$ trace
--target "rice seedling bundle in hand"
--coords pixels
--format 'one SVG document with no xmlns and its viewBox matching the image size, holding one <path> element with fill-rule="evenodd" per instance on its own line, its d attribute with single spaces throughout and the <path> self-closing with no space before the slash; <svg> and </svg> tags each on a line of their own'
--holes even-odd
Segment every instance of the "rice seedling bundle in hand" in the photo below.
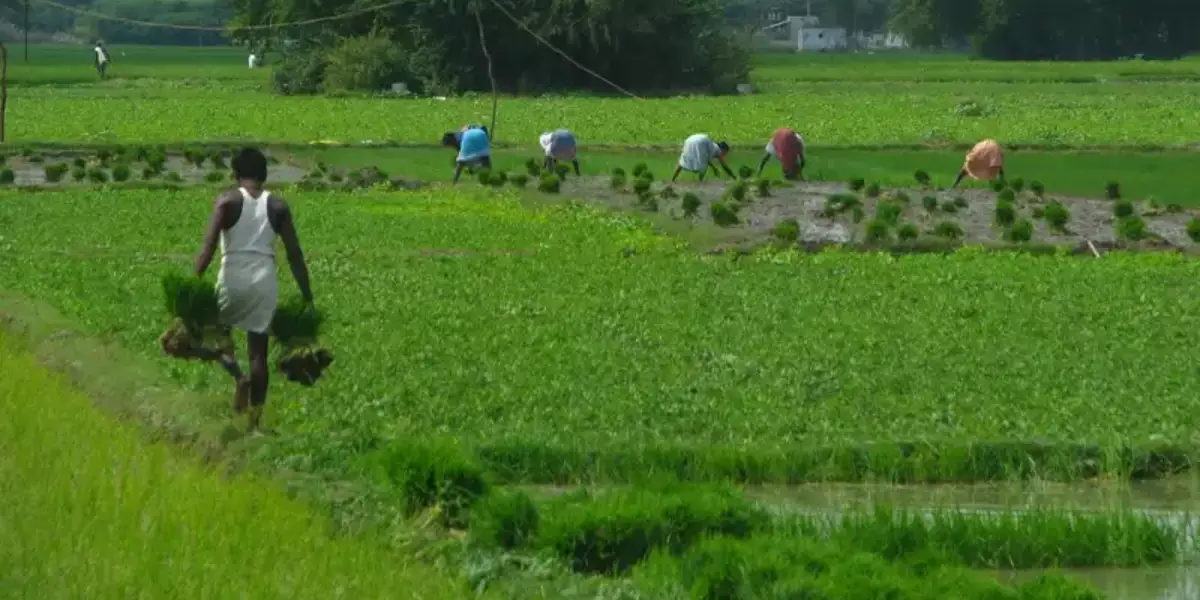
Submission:
<svg viewBox="0 0 1200 600">
<path fill-rule="evenodd" d="M 212 283 L 199 278 L 173 274 L 163 276 L 162 283 L 166 310 L 171 320 L 168 327 L 159 340 L 164 353 L 179 358 L 187 359 L 202 358 L 215 358 L 217 352 L 233 353 L 233 345 L 231 337 L 219 327 L 218 319 L 219 311 L 216 291 Z M 214 351 L 210 357 L 198 351 L 206 349 Z"/>
<path fill-rule="evenodd" d="M 271 332 L 279 344 L 279 354 L 276 364 L 278 370 L 286 375 L 288 380 L 307 386 L 313 385 L 325 370 L 333 361 L 333 355 L 329 350 L 318 343 L 319 330 L 324 316 L 315 308 L 300 300 L 293 300 L 279 306 L 272 321 Z"/>
</svg>

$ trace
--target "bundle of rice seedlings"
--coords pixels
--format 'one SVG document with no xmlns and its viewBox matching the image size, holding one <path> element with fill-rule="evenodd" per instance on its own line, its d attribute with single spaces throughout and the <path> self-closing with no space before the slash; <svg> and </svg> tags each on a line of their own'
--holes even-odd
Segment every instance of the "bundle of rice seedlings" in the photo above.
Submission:
<svg viewBox="0 0 1200 600">
<path fill-rule="evenodd" d="M 220 329 L 218 322 L 219 309 L 216 291 L 212 283 L 199 278 L 170 274 L 163 277 L 162 282 L 166 310 L 171 319 L 167 329 L 160 337 L 160 345 L 166 354 L 183 359 L 204 358 L 215 358 L 215 356 L 202 356 L 196 351 L 204 349 L 231 352 L 233 348 L 232 339 Z"/>
<path fill-rule="evenodd" d="M 271 327 L 271 333 L 276 339 L 280 348 L 276 366 L 289 380 L 305 386 L 312 386 L 333 361 L 333 354 L 318 342 L 319 329 L 324 319 L 322 313 L 301 300 L 297 299 L 281 304 L 277 309 Z"/>
</svg>

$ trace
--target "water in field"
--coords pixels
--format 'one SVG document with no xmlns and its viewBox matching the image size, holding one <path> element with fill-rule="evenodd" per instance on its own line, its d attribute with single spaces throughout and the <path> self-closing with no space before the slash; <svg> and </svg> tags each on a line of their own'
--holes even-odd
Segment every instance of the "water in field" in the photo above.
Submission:
<svg viewBox="0 0 1200 600">
<path fill-rule="evenodd" d="M 1080 482 L 1067 484 L 1042 482 L 909 486 L 865 484 L 835 484 L 755 487 L 746 489 L 749 496 L 784 512 L 834 515 L 845 510 L 881 504 L 909 510 L 953 509 L 984 512 L 1063 508 L 1084 511 L 1133 510 L 1151 515 L 1184 532 L 1184 547 L 1196 547 L 1197 523 L 1188 513 L 1200 513 L 1200 479 L 1184 478 L 1135 482 Z M 1071 569 L 1066 572 L 1095 586 L 1111 600 L 1193 600 L 1200 597 L 1200 568 L 1195 555 L 1185 555 L 1186 564 L 1136 568 Z M 996 575 L 1004 581 L 1018 583 L 1035 576 L 1042 571 L 1000 571 Z"/>
</svg>

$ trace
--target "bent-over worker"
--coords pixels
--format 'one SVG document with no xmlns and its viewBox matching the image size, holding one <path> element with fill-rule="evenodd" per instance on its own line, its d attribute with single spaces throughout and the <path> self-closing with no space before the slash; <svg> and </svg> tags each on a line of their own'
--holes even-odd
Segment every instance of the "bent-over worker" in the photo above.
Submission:
<svg viewBox="0 0 1200 600">
<path fill-rule="evenodd" d="M 581 175 L 580 165 L 577 156 L 577 144 L 575 136 L 568 129 L 559 129 L 552 132 L 543 133 L 539 138 L 539 142 L 545 153 L 544 168 L 548 171 L 553 171 L 558 160 L 570 160 L 573 166 L 576 177 Z"/>
<path fill-rule="evenodd" d="M 458 152 L 455 162 L 455 170 L 453 178 L 453 184 L 458 182 L 464 169 L 473 170 L 477 167 L 491 169 L 489 136 L 486 127 L 473 125 L 467 125 L 458 132 L 448 132 L 443 135 L 442 142 L 444 146 L 455 148 Z"/>
<path fill-rule="evenodd" d="M 195 276 L 202 276 L 211 263 L 219 241 L 221 260 L 217 283 L 220 325 L 229 331 L 235 328 L 247 332 L 250 375 L 246 377 L 234 355 L 222 353 L 207 358 L 216 358 L 236 380 L 234 411 L 239 414 L 248 412 L 248 432 L 258 431 L 268 389 L 268 334 L 277 306 L 277 288 L 274 246 L 277 237 L 282 240 L 293 276 L 305 301 L 311 304 L 313 300 L 308 271 L 289 206 L 282 197 L 265 190 L 263 186 L 267 178 L 267 159 L 260 151 L 246 147 L 231 161 L 238 188 L 224 192 L 216 198 L 213 212 L 206 230 L 202 249 L 195 261 Z"/>
<path fill-rule="evenodd" d="M 791 180 L 798 179 L 803 180 L 803 169 L 805 165 L 805 144 L 802 136 L 790 128 L 780 128 L 774 132 L 765 149 L 765 153 L 760 163 L 757 175 L 761 176 L 766 164 L 773 157 L 780 161 L 785 178 Z"/>
<path fill-rule="evenodd" d="M 672 178 L 673 183 L 683 170 L 697 173 L 699 181 L 703 180 L 710 166 L 715 174 L 720 175 L 712 161 L 716 160 L 731 179 L 736 177 L 725 161 L 725 157 L 731 149 L 725 141 L 715 142 L 706 134 L 693 134 L 685 140 L 679 162 Z"/>
<path fill-rule="evenodd" d="M 999 177 L 1002 181 L 1005 177 L 1003 166 L 1004 161 L 1002 148 L 997 142 L 991 139 L 987 139 L 978 143 L 967 153 L 964 164 L 957 177 L 952 188 L 957 187 L 967 175 L 974 179 L 988 181 Z"/>
</svg>

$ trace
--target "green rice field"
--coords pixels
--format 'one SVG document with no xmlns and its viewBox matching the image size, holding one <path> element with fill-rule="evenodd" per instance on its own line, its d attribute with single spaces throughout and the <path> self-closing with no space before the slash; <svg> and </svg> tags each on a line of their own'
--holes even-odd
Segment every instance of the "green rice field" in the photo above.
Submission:
<svg viewBox="0 0 1200 600">
<path fill-rule="evenodd" d="M 1107 203 L 1094 225 L 1107 231 L 1125 222 L 1110 185 L 1147 217 L 1164 203 L 1196 209 L 1198 61 L 995 64 L 948 55 L 761 56 L 751 79 L 759 94 L 734 98 L 501 97 L 494 159 L 498 171 L 522 173 L 542 131 L 567 126 L 580 138 L 584 179 L 560 194 L 481 186 L 470 178 L 451 188 L 452 153 L 435 144 L 445 130 L 490 121 L 491 98 L 281 97 L 270 94 L 270 69 L 250 70 L 240 49 L 116 47 L 109 81 L 96 81 L 87 47 L 35 46 L 28 64 L 10 47 L 6 164 L 24 179 L 62 161 L 64 183 L 19 187 L 0 173 L 0 371 L 0 409 L 13 416 L 0 430 L 0 461 L 0 537 L 23 541 L 0 550 L 0 596 L 49 597 L 249 597 L 733 599 L 831 597 L 1168 600 L 1171 586 L 1091 587 L 1066 568 L 1100 569 L 1125 582 L 1151 568 L 1174 570 L 1184 591 L 1198 555 L 1194 500 L 1152 509 L 1134 501 L 1075 507 L 1070 492 L 1031 506 L 891 505 L 864 483 L 906 490 L 1006 487 L 1018 496 L 1053 481 L 1069 490 L 1142 490 L 1143 481 L 1195 490 L 1199 391 L 1190 345 L 1200 309 L 1194 286 L 1200 267 L 1188 253 L 1011 254 L 968 245 L 953 252 L 899 255 L 850 247 L 814 253 L 776 243 L 745 253 L 698 253 L 713 232 L 666 209 L 614 210 L 586 194 L 610 192 L 609 173 L 643 163 L 661 180 L 670 177 L 682 139 L 700 130 L 735 143 L 731 165 L 756 167 L 768 135 L 779 126 L 793 126 L 808 139 L 810 189 L 860 179 L 887 187 L 912 187 L 916 170 L 930 172 L 930 195 L 952 183 L 966 146 L 988 136 L 1007 145 L 1006 170 L 1058 197 Z M 164 357 L 156 341 L 166 325 L 160 278 L 190 269 L 216 194 L 229 181 L 225 166 L 190 167 L 181 149 L 268 145 L 309 261 L 317 304 L 328 317 L 320 339 L 338 358 L 316 386 L 304 388 L 273 374 L 266 420 L 280 435 L 251 441 L 227 413 L 232 385 L 219 368 Z M 299 177 L 370 166 L 419 185 L 338 190 Z M 166 150 L 180 180 L 166 183 L 135 161 L 128 181 L 109 182 L 126 155 Z M 970 184 L 989 236 L 1011 232 L 992 220 L 992 191 Z M 805 500 L 835 481 L 856 490 L 825 506 Z M 1158 214 L 1192 238 L 1193 214 Z M 751 201 L 783 212 L 783 194 Z M 290 272 L 280 259 L 281 291 L 293 295 Z M 1027 214 L 1044 199 L 1023 193 Z"/>
</svg>

